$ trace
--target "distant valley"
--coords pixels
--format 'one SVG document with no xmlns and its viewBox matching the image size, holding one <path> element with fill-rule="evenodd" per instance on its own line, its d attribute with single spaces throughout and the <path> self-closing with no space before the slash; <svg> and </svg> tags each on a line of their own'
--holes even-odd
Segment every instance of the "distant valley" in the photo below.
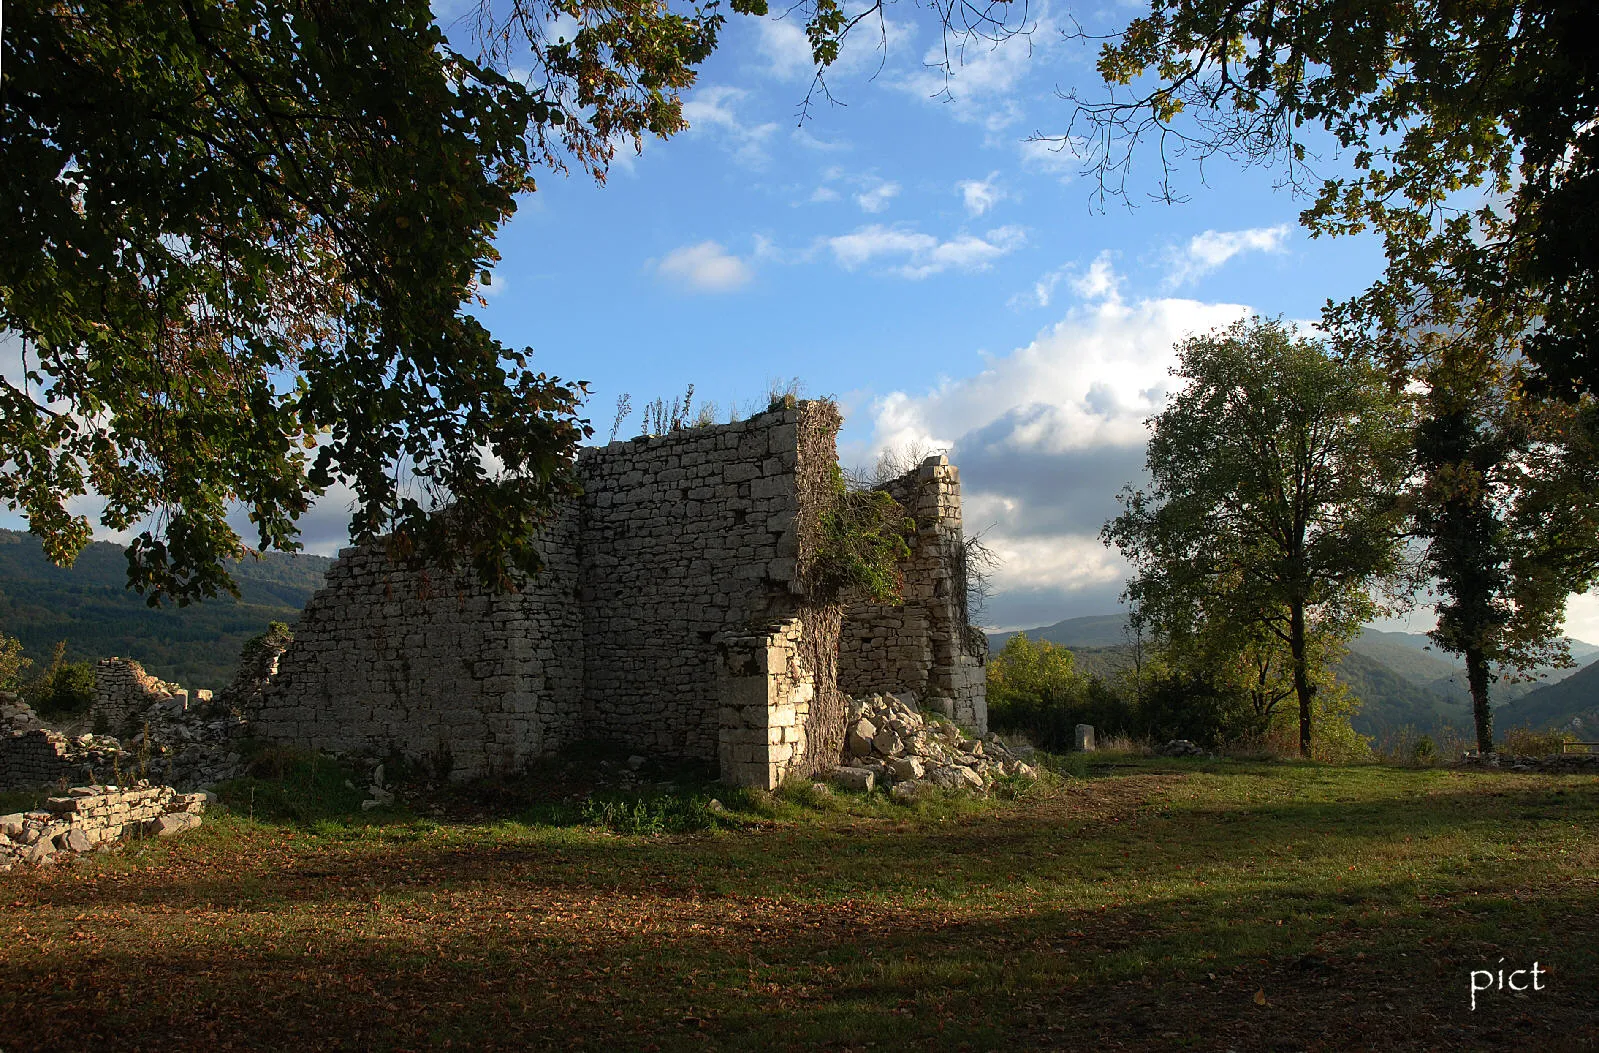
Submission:
<svg viewBox="0 0 1599 1053">
<path fill-rule="evenodd" d="M 237 564 L 231 569 L 241 594 L 240 599 L 219 598 L 181 608 L 170 605 L 151 609 L 142 597 L 127 588 L 127 561 L 122 546 L 101 542 L 89 544 L 71 568 L 58 568 L 47 560 L 37 539 L 24 532 L 0 529 L 0 632 L 21 639 L 27 656 L 37 664 L 48 663 L 57 641 L 65 641 L 68 660 L 89 660 L 116 655 L 137 660 L 152 674 L 190 687 L 221 688 L 231 679 L 242 645 L 274 620 L 292 622 L 321 583 L 332 560 L 327 557 L 273 553 Z"/>
<path fill-rule="evenodd" d="M 1473 725 L 1463 662 L 1437 649 L 1425 635 L 1366 629 L 1350 643 L 1350 652 L 1339 665 L 1338 676 L 1364 704 L 1353 722 L 1358 731 L 1381 738 L 1404 727 L 1435 734 L 1451 728 L 1466 733 Z M 1577 726 L 1591 737 L 1599 727 L 1599 646 L 1572 639 L 1569 644 L 1576 667 L 1538 669 L 1532 682 L 1519 682 L 1503 679 L 1492 685 L 1499 730 L 1524 726 L 1538 729 Z M 1025 631 L 1031 639 L 1051 641 L 1071 649 L 1083 671 L 1107 678 L 1130 666 L 1133 652 L 1124 635 L 1125 621 L 1119 614 L 1075 618 Z M 991 646 L 997 651 L 1015 632 L 989 634 Z"/>
</svg>

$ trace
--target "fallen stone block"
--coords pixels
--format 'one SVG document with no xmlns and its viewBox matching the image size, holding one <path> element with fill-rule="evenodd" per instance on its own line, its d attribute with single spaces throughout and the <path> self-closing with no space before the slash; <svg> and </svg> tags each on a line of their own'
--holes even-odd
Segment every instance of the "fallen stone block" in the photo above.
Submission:
<svg viewBox="0 0 1599 1053">
<path fill-rule="evenodd" d="M 927 765 L 918 757 L 896 757 L 889 762 L 889 767 L 893 772 L 896 778 L 902 780 L 920 780 L 925 774 Z"/>
<path fill-rule="evenodd" d="M 833 770 L 831 777 L 833 783 L 843 789 L 870 792 L 875 786 L 875 774 L 869 768 L 842 766 Z"/>
<path fill-rule="evenodd" d="M 171 836 L 194 828 L 200 825 L 203 820 L 197 814 L 179 812 L 181 813 L 169 813 L 149 821 L 145 827 L 145 832 L 150 835 L 161 837 Z"/>
</svg>

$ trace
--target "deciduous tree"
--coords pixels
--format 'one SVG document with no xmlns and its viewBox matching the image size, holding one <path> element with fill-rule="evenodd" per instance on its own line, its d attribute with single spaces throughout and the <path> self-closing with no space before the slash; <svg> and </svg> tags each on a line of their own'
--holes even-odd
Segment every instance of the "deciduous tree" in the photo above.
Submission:
<svg viewBox="0 0 1599 1053">
<path fill-rule="evenodd" d="M 130 580 L 151 598 L 186 601 L 233 589 L 223 563 L 245 552 L 227 514 L 242 504 L 261 548 L 295 549 L 296 523 L 314 497 L 341 481 L 354 492 L 351 535 L 360 541 L 391 531 L 397 553 L 466 560 L 496 584 L 537 563 L 529 536 L 570 482 L 568 456 L 589 427 L 576 416 L 583 389 L 532 369 L 529 351 L 504 347 L 465 309 L 497 258 L 492 237 L 533 184 L 534 169 L 574 163 L 601 177 L 616 145 L 684 128 L 678 96 L 715 45 L 723 17 L 716 2 L 677 11 L 653 0 L 514 1 L 501 18 L 486 6 L 478 24 L 487 52 L 474 58 L 445 38 L 426 0 L 30 0 L 7 4 L 0 52 L 0 143 L 6 182 L 0 217 L 0 331 L 20 340 L 22 374 L 0 384 L 0 501 L 22 510 L 54 560 L 69 562 L 91 536 L 91 524 L 71 503 L 88 493 L 104 498 L 103 526 L 137 532 L 129 548 Z M 737 11 L 764 11 L 764 0 L 730 0 Z"/>
<path fill-rule="evenodd" d="M 1154 419 L 1147 457 L 1150 487 L 1123 491 L 1124 512 L 1104 527 L 1103 540 L 1120 548 L 1135 570 L 1126 592 L 1138 619 L 1165 639 L 1204 637 L 1207 650 L 1231 646 L 1240 661 L 1267 636 L 1287 649 L 1291 685 L 1299 707 L 1299 750 L 1310 756 L 1316 682 L 1333 644 L 1350 636 L 1379 609 L 1373 590 L 1396 585 L 1402 571 L 1400 490 L 1409 467 L 1409 409 L 1368 362 L 1333 357 L 1322 344 L 1295 336 L 1282 323 L 1255 319 L 1184 343 L 1175 375 L 1186 383 Z"/>
</svg>

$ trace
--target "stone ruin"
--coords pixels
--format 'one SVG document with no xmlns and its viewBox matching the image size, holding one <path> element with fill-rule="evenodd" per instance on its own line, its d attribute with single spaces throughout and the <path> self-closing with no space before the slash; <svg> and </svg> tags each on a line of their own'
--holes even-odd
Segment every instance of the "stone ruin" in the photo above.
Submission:
<svg viewBox="0 0 1599 1053">
<path fill-rule="evenodd" d="M 84 853 L 106 849 L 130 838 L 172 836 L 200 825 L 204 811 L 213 798 L 207 793 L 178 794 L 173 788 L 142 783 L 129 787 L 94 785 L 70 789 L 64 796 L 48 798 L 43 810 L 0 816 L 0 873 L 21 863 L 40 864 L 50 862 L 59 853 Z"/>
<path fill-rule="evenodd" d="M 345 549 L 306 608 L 270 682 L 247 707 L 254 733 L 292 745 L 379 758 L 400 755 L 456 780 L 511 771 L 577 740 L 605 740 L 658 758 L 713 763 L 726 783 L 772 788 L 788 777 L 829 773 L 844 759 L 852 696 L 907 692 L 978 737 L 986 733 L 985 638 L 966 623 L 959 475 L 943 456 L 884 486 L 916 522 L 899 605 L 839 602 L 809 585 L 823 515 L 836 492 L 838 412 L 830 402 L 799 402 L 732 424 L 691 428 L 582 450 L 576 465 L 583 493 L 563 506 L 537 539 L 546 568 L 511 592 L 493 593 L 467 572 L 418 567 L 391 560 L 381 544 Z"/>
<path fill-rule="evenodd" d="M 97 662 L 94 699 L 86 716 L 70 724 L 80 731 L 67 731 L 41 720 L 29 705 L 13 694 L 0 693 L 0 789 L 26 789 L 53 784 L 61 786 L 121 777 L 156 778 L 179 787 L 206 787 L 241 774 L 242 766 L 233 746 L 245 730 L 239 703 L 253 697 L 236 682 L 222 698 L 213 698 L 211 690 L 187 690 L 148 674 L 137 661 L 108 657 Z"/>
</svg>

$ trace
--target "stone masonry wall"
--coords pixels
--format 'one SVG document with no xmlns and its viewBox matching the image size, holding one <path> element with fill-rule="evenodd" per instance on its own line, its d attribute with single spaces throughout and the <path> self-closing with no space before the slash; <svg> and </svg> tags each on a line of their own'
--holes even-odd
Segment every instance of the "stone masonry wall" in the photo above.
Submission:
<svg viewBox="0 0 1599 1053">
<path fill-rule="evenodd" d="M 798 613 L 803 603 L 797 565 L 801 496 L 795 479 L 802 441 L 818 448 L 806 454 L 836 463 L 835 428 L 802 427 L 813 415 L 837 413 L 828 405 L 801 403 L 737 423 L 688 429 L 582 451 L 576 467 L 585 493 L 541 539 L 549 569 L 514 595 L 494 596 L 470 578 L 396 566 L 379 547 L 345 550 L 302 615 L 276 675 L 249 714 L 258 734 L 310 748 L 438 758 L 456 779 L 517 767 L 576 738 L 608 740 L 654 756 L 717 762 L 721 752 L 718 637 L 757 629 Z"/>
<path fill-rule="evenodd" d="M 169 836 L 198 826 L 209 799 L 205 793 L 178 794 L 172 787 L 143 784 L 127 788 L 98 785 L 73 788 L 65 796 L 49 798 L 43 811 L 0 816 L 0 871 L 9 870 L 18 863 L 45 863 L 58 852 L 88 852 L 132 835 Z"/>
<path fill-rule="evenodd" d="M 853 697 L 913 690 L 926 708 L 951 718 L 980 735 L 987 733 L 986 680 L 987 642 L 967 624 L 964 579 L 962 573 L 964 540 L 958 470 L 942 454 L 928 458 L 915 470 L 883 486 L 910 514 L 918 526 L 904 570 L 903 601 L 900 605 L 857 604 L 846 607 L 838 670 L 840 688 Z"/>
<path fill-rule="evenodd" d="M 278 672 L 248 714 L 260 734 L 303 747 L 386 756 L 392 752 L 432 766 L 436 773 L 462 779 L 515 769 L 569 740 L 580 714 L 582 691 L 581 619 L 575 600 L 577 510 L 570 508 L 548 527 L 540 542 L 547 569 L 512 593 L 496 594 L 481 585 L 469 570 L 411 569 L 391 561 L 380 546 L 344 549 L 296 624 L 294 641 L 278 660 Z"/>
<path fill-rule="evenodd" d="M 147 673 L 139 662 L 112 656 L 97 662 L 95 678 L 95 696 L 90 711 L 90 719 L 96 726 L 105 728 L 118 735 L 130 730 L 126 725 L 152 703 L 176 697 L 188 699 L 188 692 L 176 684 L 165 682 Z"/>
<path fill-rule="evenodd" d="M 804 402 L 733 424 L 696 428 L 583 451 L 578 470 L 583 483 L 580 571 L 584 645 L 584 719 L 592 735 L 660 756 L 715 761 L 720 751 L 718 636 L 748 630 L 795 612 L 800 602 L 797 561 L 801 496 L 796 481 L 802 419 L 832 408 Z M 836 460 L 829 431 L 826 454 Z"/>
</svg>

